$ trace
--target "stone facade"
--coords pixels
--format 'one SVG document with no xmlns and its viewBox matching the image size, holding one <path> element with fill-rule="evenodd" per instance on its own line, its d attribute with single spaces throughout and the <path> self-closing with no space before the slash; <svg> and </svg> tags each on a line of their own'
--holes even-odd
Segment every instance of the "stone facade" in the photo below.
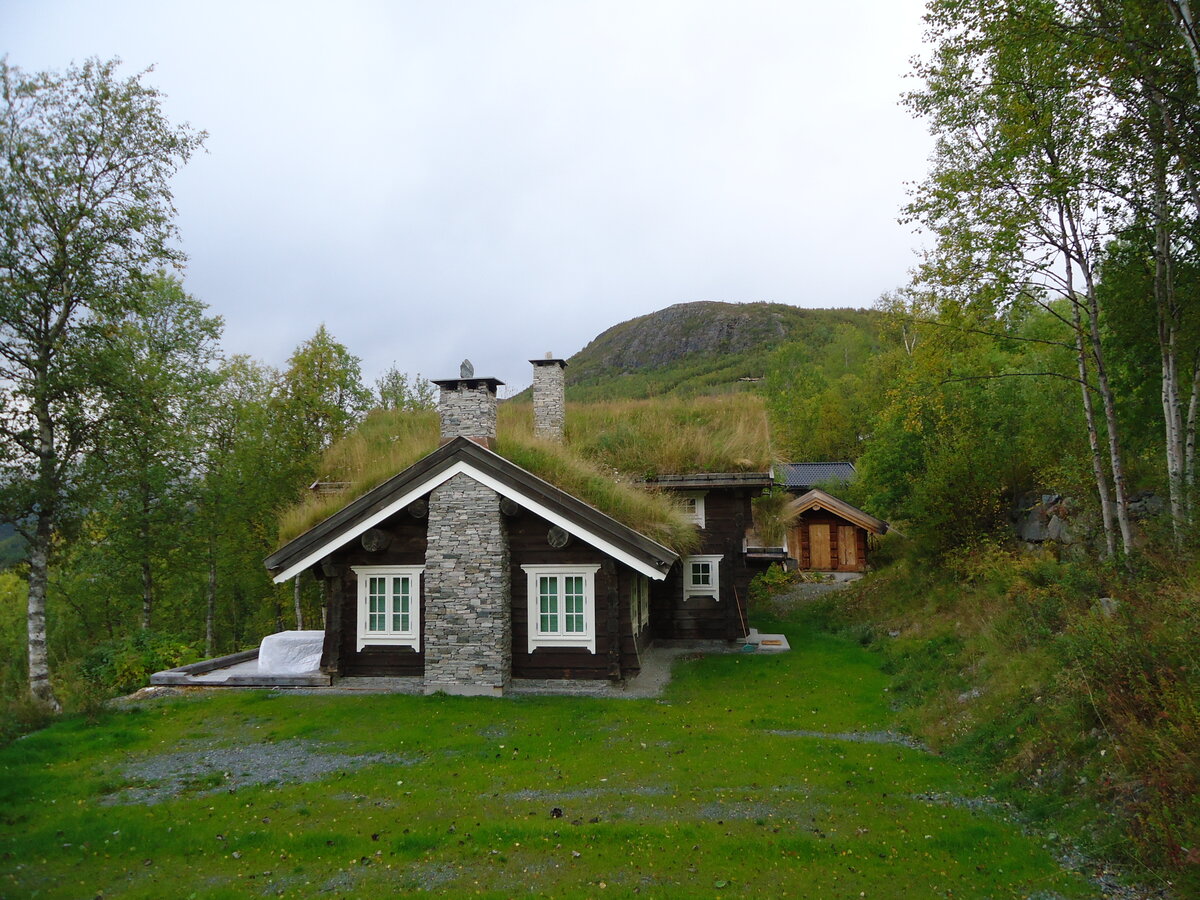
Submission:
<svg viewBox="0 0 1200 900">
<path fill-rule="evenodd" d="M 499 507 L 499 495 L 464 474 L 458 474 L 432 492 L 429 503 L 425 581 L 424 645 L 426 694 L 441 690 L 456 694 L 500 695 L 508 688 L 511 678 L 511 623 L 510 556 L 505 522 Z"/>
<path fill-rule="evenodd" d="M 565 412 L 565 361 L 556 359 L 531 360 L 534 366 L 532 387 L 534 419 L 534 434 L 539 437 L 562 442 L 564 438 Z"/>
<path fill-rule="evenodd" d="M 487 379 L 472 380 L 439 381 L 440 395 L 438 408 L 441 422 L 441 436 L 444 441 L 460 436 L 486 443 L 494 441 L 496 434 L 496 381 Z"/>
</svg>

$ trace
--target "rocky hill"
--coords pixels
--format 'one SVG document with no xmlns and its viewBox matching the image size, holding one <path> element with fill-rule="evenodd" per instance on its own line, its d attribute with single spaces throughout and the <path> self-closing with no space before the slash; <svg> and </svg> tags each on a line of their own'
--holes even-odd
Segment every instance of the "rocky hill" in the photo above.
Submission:
<svg viewBox="0 0 1200 900">
<path fill-rule="evenodd" d="M 838 326 L 874 331 L 875 314 L 867 310 L 837 309 L 807 309 L 776 303 L 734 303 L 703 301 L 679 304 L 618 324 L 604 331 L 570 359 L 567 378 L 569 396 L 575 400 L 585 400 L 677 394 L 723 392 L 765 377 L 771 351 L 785 343 L 800 342 L 815 347 L 825 344 Z"/>
</svg>

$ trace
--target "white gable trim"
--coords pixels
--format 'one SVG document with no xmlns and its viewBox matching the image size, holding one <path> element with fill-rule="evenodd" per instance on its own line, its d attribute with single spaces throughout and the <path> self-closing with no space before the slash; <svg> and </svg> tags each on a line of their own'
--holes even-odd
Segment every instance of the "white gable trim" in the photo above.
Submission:
<svg viewBox="0 0 1200 900">
<path fill-rule="evenodd" d="M 383 509 L 362 520 L 346 531 L 320 545 L 299 561 L 274 576 L 273 583 L 281 583 L 290 579 L 404 508 L 415 500 L 459 474 L 463 474 L 527 509 L 643 575 L 659 581 L 665 580 L 665 574 L 585 528 L 547 507 L 538 501 L 503 483 L 461 459 L 445 470 L 414 485 Z"/>
</svg>

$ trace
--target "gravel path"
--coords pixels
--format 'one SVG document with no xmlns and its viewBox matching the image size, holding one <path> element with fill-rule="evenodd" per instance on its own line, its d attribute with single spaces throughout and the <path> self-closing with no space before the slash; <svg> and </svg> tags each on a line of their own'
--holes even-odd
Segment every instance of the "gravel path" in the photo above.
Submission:
<svg viewBox="0 0 1200 900">
<path fill-rule="evenodd" d="M 158 754 L 135 760 L 121 767 L 121 776 L 136 783 L 108 795 L 101 801 L 105 805 L 143 804 L 152 805 L 172 799 L 186 792 L 194 792 L 201 795 L 230 792 L 249 785 L 314 781 L 337 772 L 351 771 L 375 764 L 412 765 L 420 760 L 381 753 L 351 754 L 328 752 L 330 746 L 315 741 L 285 740 L 285 741 L 226 746 L 195 744 L 193 748 Z"/>
</svg>

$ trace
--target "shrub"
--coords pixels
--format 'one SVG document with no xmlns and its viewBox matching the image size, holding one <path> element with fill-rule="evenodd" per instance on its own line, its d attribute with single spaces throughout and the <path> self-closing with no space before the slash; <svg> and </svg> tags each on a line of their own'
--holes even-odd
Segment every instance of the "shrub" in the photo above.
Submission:
<svg viewBox="0 0 1200 900">
<path fill-rule="evenodd" d="M 82 697 L 90 688 L 108 696 L 128 693 L 147 685 L 150 674 L 198 660 L 200 656 L 199 648 L 173 635 L 146 630 L 139 630 L 127 636 L 102 643 L 91 649 L 77 668 L 84 686 L 78 692 Z"/>
</svg>

